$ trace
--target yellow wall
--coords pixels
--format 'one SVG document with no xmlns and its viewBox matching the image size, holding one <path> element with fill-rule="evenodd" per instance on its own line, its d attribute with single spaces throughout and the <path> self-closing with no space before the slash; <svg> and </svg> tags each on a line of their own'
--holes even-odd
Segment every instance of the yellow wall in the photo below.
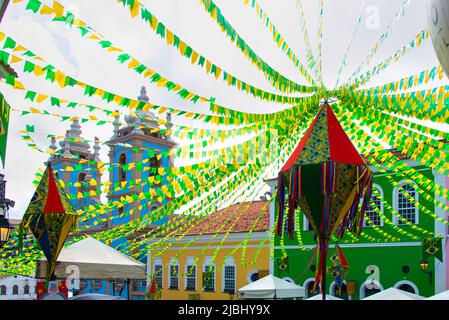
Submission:
<svg viewBox="0 0 449 320">
<path fill-rule="evenodd" d="M 218 270 L 227 255 L 231 253 L 233 249 L 242 242 L 230 242 L 227 241 L 220 245 L 220 250 L 214 263 L 215 267 L 215 292 L 204 292 L 202 289 L 202 277 L 203 267 L 205 263 L 206 257 L 213 257 L 218 243 L 213 243 L 202 253 L 201 251 L 208 243 L 197 243 L 184 250 L 178 257 L 180 272 L 184 274 L 188 257 L 196 257 L 201 255 L 197 265 L 196 280 L 197 291 L 184 291 L 186 279 L 183 274 L 179 275 L 179 290 L 168 289 L 169 281 L 169 264 L 171 260 L 183 246 L 180 243 L 176 248 L 171 248 L 163 253 L 158 257 L 162 259 L 163 269 L 163 287 L 161 291 L 161 299 L 166 300 L 185 300 L 189 299 L 189 294 L 201 294 L 200 300 L 229 300 L 231 296 L 227 293 L 223 293 L 223 269 Z M 236 291 L 240 288 L 248 284 L 248 276 L 250 272 L 256 270 L 263 271 L 269 271 L 269 243 L 267 240 L 255 263 L 248 266 L 241 265 L 241 258 L 242 252 L 241 248 L 235 251 L 232 256 L 236 267 Z M 248 241 L 245 263 L 252 263 L 260 241 Z M 154 255 L 151 258 L 151 271 L 153 271 L 154 259 Z M 237 300 L 237 295 L 233 298 Z"/>
</svg>

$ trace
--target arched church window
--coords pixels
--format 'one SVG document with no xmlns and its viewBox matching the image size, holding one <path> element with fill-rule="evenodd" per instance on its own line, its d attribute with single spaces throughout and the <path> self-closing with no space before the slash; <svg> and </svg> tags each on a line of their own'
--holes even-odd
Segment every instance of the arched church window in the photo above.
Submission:
<svg viewBox="0 0 449 320">
<path fill-rule="evenodd" d="M 162 167 L 162 158 L 159 159 L 157 156 L 153 156 L 155 157 L 150 158 L 149 164 L 150 166 L 149 175 L 152 176 L 156 176 L 155 180 L 153 184 L 153 187 L 158 187 L 161 185 L 161 181 L 160 177 L 157 177 L 159 168 Z"/>
<path fill-rule="evenodd" d="M 126 171 L 124 167 L 127 163 L 127 159 L 126 154 L 122 153 L 119 157 L 119 181 L 121 182 L 126 181 Z"/>
<path fill-rule="evenodd" d="M 83 172 L 79 174 L 78 177 L 78 182 L 85 182 L 86 177 L 86 173 Z"/>
<path fill-rule="evenodd" d="M 124 213 L 124 206 L 120 207 L 119 207 L 117 211 L 119 218 L 122 218 Z"/>
<path fill-rule="evenodd" d="M 79 192 L 83 192 L 85 188 L 84 188 L 86 180 L 86 173 L 82 172 L 81 174 L 80 172 L 77 179 L 79 184 L 78 191 Z"/>
<path fill-rule="evenodd" d="M 151 168 L 150 173 L 150 175 L 157 175 L 158 173 L 158 168 L 162 166 L 162 161 L 160 158 L 159 160 L 157 156 L 151 157 L 149 163 Z"/>
</svg>

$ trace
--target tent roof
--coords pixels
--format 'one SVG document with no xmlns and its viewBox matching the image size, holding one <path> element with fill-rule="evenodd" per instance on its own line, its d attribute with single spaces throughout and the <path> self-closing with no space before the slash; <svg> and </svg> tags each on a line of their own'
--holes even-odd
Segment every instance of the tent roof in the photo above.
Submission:
<svg viewBox="0 0 449 320">
<path fill-rule="evenodd" d="M 305 297 L 305 289 L 297 285 L 282 279 L 276 277 L 272 275 L 269 275 L 245 286 L 239 289 L 238 292 L 244 294 L 243 298 L 252 299 L 275 298 L 286 298 Z"/>
<path fill-rule="evenodd" d="M 306 299 L 307 300 L 322 300 L 322 295 L 320 294 L 316 294 L 318 295 L 315 295 L 311 297 Z M 330 295 L 326 294 L 326 300 L 343 300 L 343 299 Z"/>
<path fill-rule="evenodd" d="M 283 167 L 280 171 L 284 172 L 290 169 L 294 164 L 305 165 L 326 162 L 337 162 L 351 164 L 356 164 L 365 165 L 364 161 L 344 131 L 328 103 L 324 103 L 311 125 Z"/>
<path fill-rule="evenodd" d="M 364 300 L 422 300 L 425 298 L 424 297 L 414 294 L 395 288 L 389 288 L 363 299 Z"/>
<path fill-rule="evenodd" d="M 65 272 L 67 266 L 72 265 L 78 266 L 80 270 L 80 277 L 83 279 L 146 279 L 145 264 L 131 258 L 93 238 L 88 237 L 82 240 L 62 249 L 58 258 L 55 274 L 57 278 L 65 278 L 69 275 Z M 43 275 L 41 266 L 46 264 L 46 261 L 43 257 L 38 264 L 38 277 Z"/>
<path fill-rule="evenodd" d="M 426 299 L 427 300 L 449 300 L 449 290 L 447 291 L 445 291 L 437 294 Z"/>
</svg>

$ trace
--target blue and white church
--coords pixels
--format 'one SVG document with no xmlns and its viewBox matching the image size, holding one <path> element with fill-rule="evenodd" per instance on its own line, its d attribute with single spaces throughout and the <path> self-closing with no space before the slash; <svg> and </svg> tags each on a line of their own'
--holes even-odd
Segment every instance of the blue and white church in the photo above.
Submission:
<svg viewBox="0 0 449 320">
<path fill-rule="evenodd" d="M 149 188 L 156 188 L 168 182 L 166 178 L 158 173 L 158 167 L 173 167 L 173 158 L 168 151 L 176 147 L 171 135 L 167 135 L 152 129 L 159 128 L 158 119 L 152 111 L 144 111 L 140 108 L 133 113 L 126 115 L 122 121 L 118 112 L 115 113 L 112 136 L 105 144 L 109 147 L 109 192 L 106 199 L 110 203 L 122 203 L 121 199 L 128 197 L 136 197 L 140 194 L 149 192 Z M 67 194 L 71 195 L 72 203 L 77 210 L 90 205 L 97 205 L 102 203 L 100 188 L 102 180 L 102 174 L 98 164 L 102 162 L 100 158 L 100 140 L 96 137 L 92 147 L 82 136 L 81 125 L 76 117 L 57 148 L 56 138 L 52 138 L 50 147 L 54 152 L 48 161 L 59 178 L 64 183 Z M 107 221 L 94 223 L 94 218 L 84 223 L 89 223 L 89 228 L 85 229 L 83 233 L 94 233 L 112 228 L 144 215 L 149 214 L 166 202 L 159 203 L 147 198 L 127 204 L 114 206 L 110 212 Z M 144 299 L 144 294 L 146 287 L 146 281 L 135 281 L 131 283 L 129 295 L 127 291 L 128 287 L 124 281 L 80 281 L 80 293 L 98 293 L 122 296 L 125 300 L 128 296 L 132 299 Z M 110 245 L 115 248 L 126 246 L 129 239 L 119 238 Z M 145 103 L 149 101 L 145 87 L 142 87 L 137 101 Z M 167 114 L 165 128 L 168 132 L 172 128 L 171 115 Z M 158 225 L 165 223 L 168 219 L 166 216 L 153 224 Z M 142 262 L 146 262 L 144 255 Z"/>
</svg>

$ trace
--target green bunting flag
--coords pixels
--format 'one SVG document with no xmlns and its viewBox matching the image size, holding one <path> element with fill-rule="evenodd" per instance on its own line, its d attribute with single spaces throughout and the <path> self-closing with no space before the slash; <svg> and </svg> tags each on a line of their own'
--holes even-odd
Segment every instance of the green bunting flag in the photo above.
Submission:
<svg viewBox="0 0 449 320">
<path fill-rule="evenodd" d="M 213 285 L 213 281 L 211 272 L 203 272 L 202 275 L 202 284 L 203 288 L 207 288 L 206 289 L 212 286 Z"/>
<path fill-rule="evenodd" d="M 9 121 L 10 111 L 10 107 L 6 102 L 3 96 L 1 94 L 0 99 L 0 155 L 3 167 L 5 166 L 6 150 L 7 144 L 7 140 Z"/>
<path fill-rule="evenodd" d="M 24 145 L 43 155 L 47 153 L 64 162 L 53 173 L 38 171 L 33 181 L 37 190 L 22 221 L 22 228 L 16 228 L 1 249 L 0 274 L 33 275 L 36 269 L 36 261 L 44 257 L 54 264 L 62 246 L 77 242 L 89 234 L 108 245 L 119 239 L 128 239 L 127 245 L 118 247 L 122 252 L 140 260 L 151 251 L 152 259 L 168 253 L 181 243 L 175 258 L 183 259 L 182 252 L 207 232 L 208 227 L 191 237 L 190 231 L 201 223 L 212 226 L 225 210 L 211 217 L 220 208 L 230 207 L 243 198 L 256 202 L 265 180 L 276 175 L 292 155 L 310 127 L 319 126 L 320 122 L 312 124 L 324 102 L 328 103 L 343 131 L 387 183 L 398 189 L 423 214 L 446 228 L 449 220 L 436 214 L 436 208 L 448 212 L 449 188 L 437 183 L 433 176 L 425 176 L 427 168 L 446 177 L 449 173 L 449 135 L 433 124 L 448 124 L 449 83 L 435 83 L 445 80 L 442 66 L 433 66 L 387 83 L 370 86 L 372 80 L 430 39 L 430 31 L 423 29 L 390 56 L 371 67 L 371 63 L 410 2 L 406 0 L 373 48 L 351 76 L 341 86 L 339 81 L 345 70 L 352 41 L 362 23 L 362 4 L 356 26 L 339 67 L 336 89 L 328 90 L 322 86 L 321 49 L 323 37 L 324 0 L 319 0 L 318 50 L 312 50 L 301 0 L 297 0 L 300 22 L 299 30 L 304 40 L 306 52 L 303 62 L 299 59 L 257 0 L 243 0 L 269 32 L 271 38 L 308 84 L 304 85 L 282 75 L 257 54 L 230 23 L 213 0 L 200 0 L 200 4 L 228 39 L 265 78 L 270 89 L 262 89 L 240 79 L 202 55 L 179 37 L 137 0 L 116 0 L 129 10 L 132 18 L 139 18 L 167 45 L 211 77 L 210 81 L 223 81 L 237 93 L 249 94 L 261 101 L 280 104 L 269 109 L 259 108 L 251 114 L 245 107 L 221 106 L 221 99 L 195 93 L 145 65 L 102 36 L 55 0 L 16 0 L 28 14 L 35 13 L 79 32 L 86 41 L 94 41 L 101 49 L 111 54 L 118 65 L 134 72 L 139 79 L 170 92 L 185 100 L 200 104 L 188 106 L 161 106 L 145 101 L 124 96 L 71 77 L 26 48 L 0 30 L 0 62 L 14 67 L 19 74 L 59 86 L 61 93 L 55 96 L 29 90 L 10 73 L 0 80 L 27 101 L 23 108 L 9 107 L 0 93 L 0 155 L 4 166 L 10 111 L 27 118 L 42 117 L 62 122 L 75 120 L 96 125 L 101 129 L 120 127 L 120 117 L 140 118 L 135 127 L 154 138 L 176 143 L 173 147 L 157 151 L 125 139 L 114 142 L 60 135 L 56 132 L 40 131 L 39 122 L 19 121 L 26 130 L 18 130 Z M 380 226 L 366 216 L 367 230 L 359 229 L 326 238 L 331 243 L 354 244 L 419 241 L 423 246 L 423 262 L 436 258 L 442 260 L 443 240 L 434 227 L 427 229 L 406 219 L 379 190 L 373 189 L 373 198 L 366 202 L 383 222 Z M 251 240 L 271 201 L 267 202 L 250 228 L 246 230 L 246 237 L 220 262 L 220 252 L 236 224 L 246 216 L 249 205 L 229 215 L 195 259 L 195 265 L 210 246 L 215 246 L 213 256 L 200 276 L 204 291 L 214 291 L 218 272 L 222 272 L 228 257 L 241 250 L 241 265 L 255 269 L 257 260 L 269 241 L 269 256 L 275 264 L 275 270 L 282 275 L 293 273 L 283 238 L 275 239 L 276 226 L 257 244 Z M 74 153 L 67 162 L 61 148 L 54 148 L 59 141 L 125 149 L 134 153 L 126 163 L 89 159 Z M 338 245 L 327 265 L 319 265 L 321 275 L 328 274 L 341 289 L 349 266 Z M 291 238 L 296 237 L 300 250 L 311 253 L 310 237 L 302 237 L 302 213 L 290 219 Z M 148 276 L 147 299 L 159 299 L 161 291 L 153 274 Z M 69 230 L 57 228 L 63 219 L 79 222 L 77 233 L 65 241 Z M 119 170 L 127 175 L 124 181 L 96 179 L 104 172 L 113 173 Z M 89 102 L 69 101 L 65 94 L 76 88 Z M 416 183 L 416 192 L 409 194 L 399 183 L 405 179 Z M 83 171 L 89 179 L 79 182 L 68 178 Z M 26 226 L 38 237 L 37 241 L 20 233 Z M 180 125 L 177 118 L 195 120 L 188 126 Z M 278 240 L 283 257 L 274 256 Z M 69 204 L 86 200 L 76 211 Z M 363 226 L 363 218 L 353 224 L 346 221 L 343 225 Z M 223 234 L 222 240 L 216 246 L 213 237 Z M 286 185 L 299 186 L 289 181 L 295 176 L 286 176 Z M 23 248 L 16 257 L 10 254 L 17 248 Z M 408 159 L 416 161 L 420 166 L 409 166 Z M 353 214 L 363 209 L 354 203 Z M 276 216 L 275 225 L 282 225 L 283 220 Z M 65 196 L 48 201 L 59 192 Z M 303 272 L 310 272 L 314 258 Z M 52 138 L 51 146 L 42 140 Z M 316 146 L 309 152 L 320 153 Z M 280 188 L 270 198 L 278 197 Z M 312 255 L 315 259 L 319 246 Z"/>
</svg>

